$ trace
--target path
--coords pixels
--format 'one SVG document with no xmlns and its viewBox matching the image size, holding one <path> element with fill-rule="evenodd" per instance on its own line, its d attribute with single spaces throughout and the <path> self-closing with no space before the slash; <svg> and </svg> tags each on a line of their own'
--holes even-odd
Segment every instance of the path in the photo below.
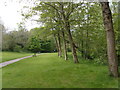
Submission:
<svg viewBox="0 0 120 90">
<path fill-rule="evenodd" d="M 32 57 L 32 55 L 30 56 L 28 56 L 16 59 L 8 61 L 1 63 L 0 64 L 0 68 L 1 68 L 8 65 L 21 60 L 27 58 Z"/>
</svg>

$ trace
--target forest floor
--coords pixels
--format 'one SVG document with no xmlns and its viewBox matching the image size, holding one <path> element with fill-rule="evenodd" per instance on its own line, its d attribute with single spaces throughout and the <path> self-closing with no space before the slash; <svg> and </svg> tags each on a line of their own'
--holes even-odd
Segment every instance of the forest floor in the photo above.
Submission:
<svg viewBox="0 0 120 90">
<path fill-rule="evenodd" d="M 36 57 L 26 58 L 26 59 L 12 64 L 2 68 L 2 87 L 5 88 L 118 88 L 118 80 L 119 79 L 108 76 L 108 70 L 107 66 L 94 64 L 87 62 L 87 61 L 83 63 L 81 59 L 79 64 L 74 64 L 72 60 L 71 55 L 69 55 L 69 59 L 70 60 L 66 61 L 62 58 L 58 58 L 57 53 L 48 53 Z"/>
</svg>

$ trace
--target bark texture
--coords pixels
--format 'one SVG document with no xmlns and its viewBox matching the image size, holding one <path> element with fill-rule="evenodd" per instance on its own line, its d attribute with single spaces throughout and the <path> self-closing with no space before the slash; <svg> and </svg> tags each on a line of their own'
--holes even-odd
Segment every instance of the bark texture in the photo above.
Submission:
<svg viewBox="0 0 120 90">
<path fill-rule="evenodd" d="M 56 42 L 56 47 L 58 54 L 59 57 L 59 51 L 58 46 L 58 42 L 55 34 L 54 33 L 55 44 Z"/>
<path fill-rule="evenodd" d="M 58 50 L 59 48 L 58 56 L 61 57 L 62 57 L 62 51 L 61 44 L 60 33 L 58 31 Z"/>
<path fill-rule="evenodd" d="M 65 38 L 65 34 L 64 31 L 62 31 L 63 39 L 64 52 L 65 61 L 66 60 L 68 60 L 67 51 L 66 42 Z"/>
<path fill-rule="evenodd" d="M 103 15 L 103 19 L 104 25 L 106 32 L 107 46 L 108 61 L 109 67 L 109 71 L 111 76 L 118 77 L 118 63 L 116 54 L 115 43 L 115 38 L 113 26 L 112 17 L 111 11 L 109 5 L 109 3 L 107 2 L 101 2 L 102 11 Z"/>
<path fill-rule="evenodd" d="M 62 2 L 60 4 L 60 8 L 61 10 L 60 11 L 61 15 L 64 25 L 66 32 L 67 30 L 69 40 L 70 42 L 71 47 L 72 51 L 72 52 L 74 63 L 79 63 L 76 51 L 76 47 L 74 42 L 72 36 L 70 29 L 70 23 L 69 18 L 70 14 L 74 11 L 72 9 L 71 12 L 66 15 L 64 8 L 64 6 Z"/>
<path fill-rule="evenodd" d="M 66 22 L 65 25 L 66 30 L 67 30 L 70 43 L 72 51 L 72 52 L 74 63 L 79 63 L 76 51 L 75 43 L 74 43 L 71 32 L 70 31 L 70 26 L 69 22 Z"/>
</svg>

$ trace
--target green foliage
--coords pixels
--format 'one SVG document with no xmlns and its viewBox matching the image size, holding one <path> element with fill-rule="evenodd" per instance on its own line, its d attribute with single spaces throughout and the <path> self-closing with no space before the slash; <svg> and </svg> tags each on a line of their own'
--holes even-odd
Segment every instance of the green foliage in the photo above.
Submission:
<svg viewBox="0 0 120 90">
<path fill-rule="evenodd" d="M 2 42 L 3 40 L 2 44 L 3 48 L 1 49 L 4 51 L 16 51 L 21 52 L 19 51 L 24 51 L 27 44 L 28 39 L 29 37 L 29 33 L 25 28 L 25 27 L 20 24 L 19 26 L 19 30 L 17 31 L 11 31 L 7 32 L 9 31 L 4 31 L 3 34 Z"/>
<path fill-rule="evenodd" d="M 17 45 L 15 46 L 13 51 L 17 52 L 21 52 L 22 50 L 21 46 Z"/>
<path fill-rule="evenodd" d="M 119 26 L 120 22 L 120 15 L 119 11 L 120 13 L 119 9 L 118 11 L 119 7 L 117 2 L 112 2 L 111 11 L 112 9 L 113 22 L 115 34 L 116 44 L 116 49 L 117 53 L 118 63 L 120 66 L 119 62 L 120 64 L 120 24 Z"/>
<path fill-rule="evenodd" d="M 60 34 L 61 41 L 61 45 L 63 45 L 63 41 L 62 43 L 63 38 L 60 31 L 64 30 L 65 34 L 65 39 L 67 43 L 68 52 L 69 51 L 71 51 L 70 44 L 70 42 L 68 38 L 68 34 L 64 26 L 65 23 L 62 17 L 66 17 L 69 16 L 68 20 L 66 21 L 70 23 L 70 27 L 73 39 L 74 42 L 77 47 L 77 50 L 83 58 L 92 60 L 96 60 L 96 63 L 106 63 L 107 52 L 106 43 L 106 38 L 105 31 L 103 25 L 103 20 L 102 16 L 101 7 L 99 3 L 95 2 L 81 2 L 77 3 L 71 2 L 39 2 L 31 9 L 30 13 L 26 14 L 26 13 L 21 14 L 26 17 L 24 18 L 29 18 L 35 15 L 39 15 L 39 19 L 35 21 L 42 23 L 41 24 L 43 25 L 40 27 L 31 29 L 30 31 L 26 31 L 24 23 L 22 23 L 18 24 L 19 30 L 8 33 L 4 33 L 3 36 L 3 50 L 14 51 L 29 50 L 33 52 L 52 52 L 56 50 L 55 39 L 54 35 Z M 113 15 L 113 20 L 116 38 L 116 44 L 117 56 L 120 57 L 120 37 L 119 26 L 118 22 L 120 22 L 118 18 L 119 13 L 117 11 L 118 6 L 116 2 L 112 4 L 111 8 Z M 61 3 L 63 6 L 63 10 L 66 14 L 62 16 L 61 11 Z"/>
<path fill-rule="evenodd" d="M 40 52 L 40 40 L 36 37 L 32 37 L 30 41 L 29 48 L 29 50 L 33 52 L 34 53 Z"/>
<path fill-rule="evenodd" d="M 40 41 L 41 48 L 41 52 L 52 52 L 51 49 L 51 41 Z"/>
<path fill-rule="evenodd" d="M 28 44 L 30 44 L 28 46 L 29 50 L 35 53 L 39 52 L 44 53 L 49 52 L 53 52 L 55 50 L 54 43 L 50 42 L 53 40 L 45 40 L 47 39 L 43 40 L 39 39 L 40 38 L 35 36 L 31 38 Z"/>
<path fill-rule="evenodd" d="M 77 3 L 71 2 L 38 2 L 40 3 L 36 3 L 36 6 L 32 8 L 34 12 L 40 14 L 40 16 L 39 20 L 36 21 L 41 22 L 44 26 L 45 27 L 43 31 L 47 32 L 45 34 L 50 36 L 51 35 L 55 35 L 58 33 L 60 33 L 61 29 L 65 30 L 64 25 L 65 22 L 62 19 L 62 17 L 66 17 L 67 19 L 67 15 L 70 14 L 68 21 L 70 23 L 70 27 L 73 38 L 75 42 L 75 44 L 78 48 L 77 47 L 78 52 L 81 52 L 81 56 L 86 59 L 96 59 L 96 62 L 101 62 L 102 64 L 104 59 L 104 64 L 106 61 L 107 53 L 106 37 L 104 28 L 103 23 L 102 13 L 100 3 L 94 2 L 81 2 Z M 117 13 L 116 11 L 117 5 L 115 2 L 111 8 L 112 11 L 114 16 L 113 20 L 116 33 L 116 40 L 119 41 L 118 39 L 119 33 L 117 27 L 118 27 L 117 23 L 118 21 L 116 17 Z M 61 11 L 61 5 L 63 5 L 63 10 L 65 14 L 66 15 L 62 16 Z M 65 36 L 66 42 L 68 39 L 68 33 L 65 32 L 66 38 Z M 118 49 L 120 45 L 117 44 L 117 52 L 119 55 L 119 51 Z M 70 41 L 68 41 L 67 49 L 69 46 Z M 40 35 L 42 35 L 41 33 Z M 39 13 L 40 12 L 42 13 Z M 47 34 L 48 33 L 50 34 Z"/>
<path fill-rule="evenodd" d="M 97 58 L 95 59 L 94 60 L 94 64 L 98 64 L 101 65 L 99 64 L 103 65 L 107 65 L 108 64 L 106 59 L 104 58 Z"/>
<path fill-rule="evenodd" d="M 85 3 L 85 6 L 82 6 L 85 8 L 80 8 L 81 12 L 79 12 L 79 10 L 74 13 L 74 15 L 77 15 L 78 17 L 71 16 L 73 17 L 80 21 L 81 22 L 75 22 L 71 23 L 72 28 L 74 31 L 72 33 L 74 37 L 74 39 L 78 48 L 78 52 L 81 52 L 81 56 L 86 59 L 93 59 L 91 60 L 95 59 L 99 62 L 101 61 L 102 64 L 102 60 L 106 60 L 106 40 L 105 31 L 103 27 L 103 24 L 102 13 L 100 12 L 101 8 L 99 4 L 100 3 L 93 2 L 91 3 Z"/>
</svg>

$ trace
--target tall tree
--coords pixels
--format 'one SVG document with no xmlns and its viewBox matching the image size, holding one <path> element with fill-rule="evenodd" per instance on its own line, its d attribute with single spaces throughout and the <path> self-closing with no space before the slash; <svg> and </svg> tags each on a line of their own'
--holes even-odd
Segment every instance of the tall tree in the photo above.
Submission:
<svg viewBox="0 0 120 90">
<path fill-rule="evenodd" d="M 64 53 L 65 60 L 68 60 L 67 49 L 66 41 L 65 36 L 65 32 L 66 31 L 62 30 L 63 41 Z"/>
<path fill-rule="evenodd" d="M 77 8 L 79 4 L 69 3 L 61 3 L 63 2 L 52 3 L 48 2 L 50 3 L 41 3 L 39 4 L 45 8 L 42 8 L 38 6 L 34 9 L 35 11 L 35 9 L 40 10 L 45 12 L 40 15 L 42 15 L 46 12 L 48 14 L 45 15 L 47 20 L 48 19 L 52 16 L 53 18 L 53 16 L 56 18 L 53 19 L 59 18 L 61 19 L 57 19 L 61 22 L 62 22 L 62 27 L 64 27 L 67 33 L 71 47 L 72 51 L 73 59 L 75 63 L 78 63 L 78 59 L 76 50 L 76 46 L 73 39 L 71 32 L 70 25 L 70 16 L 73 12 L 75 9 L 76 8 Z M 48 18 L 47 15 L 50 15 Z M 52 11 L 54 12 L 52 13 L 51 10 Z M 50 11 L 51 13 L 53 14 L 50 14 Z M 53 15 L 55 15 L 57 16 L 55 16 Z M 57 17 L 58 16 L 60 17 Z"/>
<path fill-rule="evenodd" d="M 101 2 L 101 4 L 103 16 L 104 28 L 105 26 L 106 32 L 107 46 L 108 61 L 109 65 L 109 71 L 111 76 L 118 77 L 118 63 L 116 54 L 115 43 L 115 38 L 113 25 L 112 18 L 112 14 L 109 6 L 109 2 Z"/>
<path fill-rule="evenodd" d="M 70 43 L 72 51 L 72 52 L 74 63 L 79 63 L 76 50 L 76 46 L 73 39 L 70 29 L 70 15 L 73 13 L 74 9 L 78 7 L 78 5 L 74 5 L 73 3 L 69 3 L 66 5 L 66 3 L 59 2 L 61 3 L 59 3 L 60 5 L 60 13 L 62 17 L 62 19 L 64 23 L 65 30 L 67 31 Z M 67 7 L 68 10 L 65 10 L 66 8 Z"/>
<path fill-rule="evenodd" d="M 60 33 L 59 31 L 57 35 L 58 39 L 58 47 L 59 51 L 58 56 L 61 57 L 62 57 L 62 53 L 61 42 Z"/>
</svg>

